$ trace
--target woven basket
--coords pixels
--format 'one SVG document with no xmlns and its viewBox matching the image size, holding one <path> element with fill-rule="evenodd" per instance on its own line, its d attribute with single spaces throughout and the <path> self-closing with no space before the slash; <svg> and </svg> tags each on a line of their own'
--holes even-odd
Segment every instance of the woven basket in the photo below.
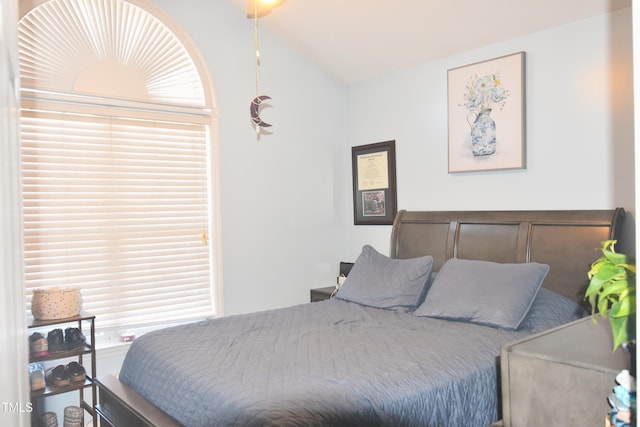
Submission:
<svg viewBox="0 0 640 427">
<path fill-rule="evenodd" d="M 82 297 L 79 288 L 54 288 L 50 289 L 34 289 L 31 304 L 31 311 L 35 319 L 40 320 L 52 320 L 63 319 L 76 316 L 79 314 L 82 308 Z"/>
</svg>

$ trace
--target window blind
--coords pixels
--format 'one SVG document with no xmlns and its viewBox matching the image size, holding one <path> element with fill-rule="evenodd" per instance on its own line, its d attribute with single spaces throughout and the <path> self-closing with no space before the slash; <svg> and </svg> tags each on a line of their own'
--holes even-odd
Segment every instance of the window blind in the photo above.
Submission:
<svg viewBox="0 0 640 427">
<path fill-rule="evenodd" d="M 25 275 L 27 295 L 35 288 L 79 286 L 83 296 L 83 308 L 98 317 L 100 328 L 122 328 L 209 317 L 213 315 L 211 257 L 209 234 L 207 159 L 208 125 L 195 123 L 110 116 L 77 112 L 61 112 L 23 108 L 21 113 L 25 254 Z"/>
</svg>

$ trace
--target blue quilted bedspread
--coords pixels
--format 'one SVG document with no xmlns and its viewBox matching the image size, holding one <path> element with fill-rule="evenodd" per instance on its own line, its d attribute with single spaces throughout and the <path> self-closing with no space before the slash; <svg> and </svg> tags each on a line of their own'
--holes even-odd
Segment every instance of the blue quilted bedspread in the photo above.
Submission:
<svg viewBox="0 0 640 427">
<path fill-rule="evenodd" d="M 509 331 L 467 323 L 420 317 L 409 314 L 367 307 L 339 300 L 328 300 L 275 310 L 232 316 L 165 329 L 144 335 L 132 344 L 120 373 L 120 379 L 157 406 L 187 426 L 487 426 L 498 419 L 497 363 L 501 345 L 514 340 L 532 331 Z"/>
</svg>

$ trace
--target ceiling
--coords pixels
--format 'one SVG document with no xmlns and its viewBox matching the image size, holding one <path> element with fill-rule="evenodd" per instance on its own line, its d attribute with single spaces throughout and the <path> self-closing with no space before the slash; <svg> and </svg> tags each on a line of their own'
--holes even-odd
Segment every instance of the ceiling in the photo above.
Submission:
<svg viewBox="0 0 640 427">
<path fill-rule="evenodd" d="M 403 68 L 412 66 L 541 30 L 565 24 L 631 6 L 631 0 L 397 0 L 287 0 L 285 4 L 277 8 L 269 15 L 260 18 L 259 26 L 275 34 L 294 49 L 299 51 L 340 81 L 347 83 L 357 82 Z M 231 0 L 245 14 L 248 0 Z"/>
</svg>

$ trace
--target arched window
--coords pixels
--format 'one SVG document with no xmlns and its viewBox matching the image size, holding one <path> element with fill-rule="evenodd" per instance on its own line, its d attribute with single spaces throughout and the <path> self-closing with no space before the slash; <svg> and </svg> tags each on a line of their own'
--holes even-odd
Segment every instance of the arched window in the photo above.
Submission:
<svg viewBox="0 0 640 427">
<path fill-rule="evenodd" d="M 145 0 L 52 0 L 20 2 L 19 41 L 19 63 L 21 82 L 21 138 L 24 197 L 25 275 L 27 291 L 36 288 L 80 286 L 85 309 L 98 317 L 97 327 L 118 328 L 210 317 L 215 314 L 217 239 L 215 177 L 217 118 L 214 93 L 204 62 L 186 34 L 167 16 Z"/>
</svg>

